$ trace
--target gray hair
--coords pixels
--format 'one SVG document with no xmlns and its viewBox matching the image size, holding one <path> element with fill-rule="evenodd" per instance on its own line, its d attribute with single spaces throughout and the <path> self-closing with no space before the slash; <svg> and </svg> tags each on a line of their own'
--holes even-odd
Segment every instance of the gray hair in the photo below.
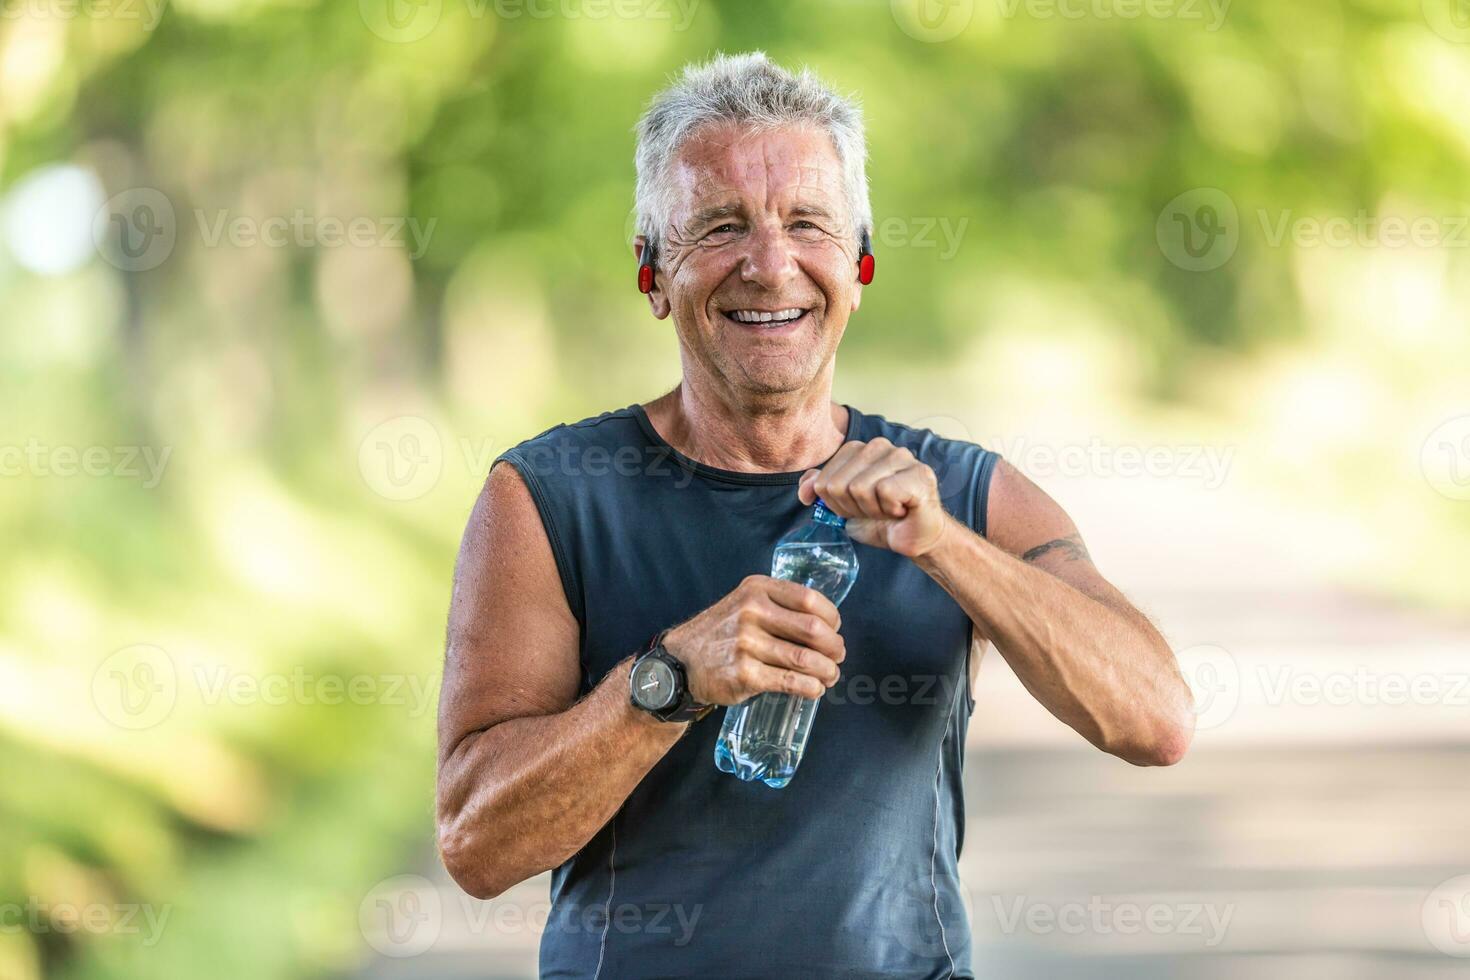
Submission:
<svg viewBox="0 0 1470 980">
<path fill-rule="evenodd" d="M 861 107 L 854 98 L 837 95 L 806 67 L 795 75 L 770 61 L 763 51 L 732 55 L 720 54 L 707 63 L 687 65 L 680 78 L 656 95 L 637 125 L 636 182 L 637 231 L 655 244 L 672 217 L 672 162 L 685 140 L 706 123 L 734 122 L 758 131 L 793 125 L 814 126 L 829 134 L 841 166 L 844 189 L 854 224 L 854 237 L 871 230 L 872 221 L 866 170 L 867 149 Z"/>
</svg>

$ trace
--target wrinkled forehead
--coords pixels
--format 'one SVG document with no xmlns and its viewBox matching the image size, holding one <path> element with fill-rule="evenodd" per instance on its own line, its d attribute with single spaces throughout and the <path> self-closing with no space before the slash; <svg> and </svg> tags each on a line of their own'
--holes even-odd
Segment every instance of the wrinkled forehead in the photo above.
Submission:
<svg viewBox="0 0 1470 980">
<path fill-rule="evenodd" d="M 735 204 L 754 210 L 784 209 L 796 203 L 816 204 L 845 217 L 841 165 L 829 136 L 818 128 L 790 127 L 761 131 L 724 123 L 705 126 L 684 141 L 673 163 L 674 221 L 711 205 Z"/>
</svg>

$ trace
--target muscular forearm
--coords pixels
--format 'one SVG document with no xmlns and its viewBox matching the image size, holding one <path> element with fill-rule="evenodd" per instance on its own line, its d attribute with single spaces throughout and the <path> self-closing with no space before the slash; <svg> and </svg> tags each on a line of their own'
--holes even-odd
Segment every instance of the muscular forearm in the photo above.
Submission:
<svg viewBox="0 0 1470 980">
<path fill-rule="evenodd" d="M 538 872 L 557 866 L 581 848 L 612 816 L 653 765 L 675 744 L 688 725 L 661 722 L 630 706 L 628 692 L 629 658 L 615 667 L 587 697 L 560 713 L 511 719 L 464 738 L 441 766 L 439 807 L 440 847 L 446 867 L 465 890 L 481 898 L 491 897 Z"/>
<path fill-rule="evenodd" d="M 915 561 L 956 599 L 984 634 L 991 639 L 1023 684 L 1048 710 L 1100 748 L 1136 764 L 1170 764 L 1183 755 L 1193 731 L 1193 704 L 1168 645 L 1142 616 L 1083 593 L 1049 573 L 1007 554 L 952 519 L 935 549 Z"/>
</svg>

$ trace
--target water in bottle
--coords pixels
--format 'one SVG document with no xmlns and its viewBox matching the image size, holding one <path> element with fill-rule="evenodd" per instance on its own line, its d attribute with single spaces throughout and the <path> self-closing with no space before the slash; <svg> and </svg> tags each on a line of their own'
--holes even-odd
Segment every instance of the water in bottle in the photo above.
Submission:
<svg viewBox="0 0 1470 980">
<path fill-rule="evenodd" d="M 715 751 L 716 767 L 745 780 L 760 780 L 773 788 L 782 788 L 789 783 L 798 766 L 808 738 L 819 701 L 784 693 L 766 692 L 727 709 Z M 775 548 L 771 576 L 793 581 L 817 590 L 839 606 L 857 578 L 858 564 L 853 545 L 845 530 L 845 519 L 833 513 L 818 498 L 807 523 L 779 540 Z"/>
</svg>

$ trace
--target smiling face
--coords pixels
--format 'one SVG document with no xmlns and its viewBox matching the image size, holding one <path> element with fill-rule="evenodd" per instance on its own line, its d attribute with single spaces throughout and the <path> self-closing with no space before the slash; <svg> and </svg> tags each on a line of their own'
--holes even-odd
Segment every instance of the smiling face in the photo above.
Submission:
<svg viewBox="0 0 1470 980">
<path fill-rule="evenodd" d="M 858 308 L 862 286 L 856 281 L 857 235 L 843 189 L 841 165 L 828 135 L 816 129 L 787 128 L 755 133 L 732 123 L 707 126 L 685 141 L 673 165 L 674 203 L 670 225 L 662 231 L 656 288 L 649 297 L 656 317 L 674 316 L 688 379 L 693 370 L 734 397 L 801 392 L 820 379 L 830 381 L 830 367 L 850 314 Z"/>
</svg>

